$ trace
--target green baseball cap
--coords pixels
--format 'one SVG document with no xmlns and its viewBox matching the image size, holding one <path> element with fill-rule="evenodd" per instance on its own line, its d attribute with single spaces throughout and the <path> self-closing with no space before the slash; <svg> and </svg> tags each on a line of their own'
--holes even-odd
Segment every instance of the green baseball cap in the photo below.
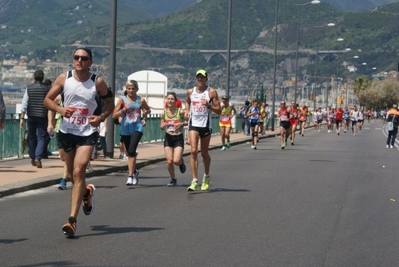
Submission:
<svg viewBox="0 0 399 267">
<path fill-rule="evenodd" d="M 201 69 L 196 72 L 196 76 L 201 75 L 205 77 L 207 77 L 207 72 L 205 70 Z"/>
</svg>

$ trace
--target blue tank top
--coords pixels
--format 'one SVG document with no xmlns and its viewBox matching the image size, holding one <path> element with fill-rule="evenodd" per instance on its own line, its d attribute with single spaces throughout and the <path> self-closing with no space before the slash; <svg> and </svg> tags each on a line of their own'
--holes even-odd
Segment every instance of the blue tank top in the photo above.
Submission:
<svg viewBox="0 0 399 267">
<path fill-rule="evenodd" d="M 134 102 L 129 101 L 125 95 L 121 98 L 123 101 L 123 105 L 129 107 L 123 115 L 121 125 L 120 134 L 123 136 L 128 136 L 134 133 L 135 132 L 143 132 L 142 118 L 141 115 L 140 97 L 136 95 L 136 101 Z"/>
<path fill-rule="evenodd" d="M 259 108 L 257 108 L 251 107 L 250 109 L 250 113 L 254 113 L 253 112 L 255 113 L 250 116 L 250 121 L 252 124 L 260 122 L 259 121 L 260 117 L 260 113 Z"/>
<path fill-rule="evenodd" d="M 344 119 L 349 120 L 349 110 L 344 110 Z"/>
</svg>

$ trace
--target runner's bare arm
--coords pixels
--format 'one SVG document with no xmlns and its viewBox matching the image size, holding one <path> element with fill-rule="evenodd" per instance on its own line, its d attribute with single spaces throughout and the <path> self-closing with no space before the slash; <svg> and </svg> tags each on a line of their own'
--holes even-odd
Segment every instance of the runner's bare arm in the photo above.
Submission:
<svg viewBox="0 0 399 267">
<path fill-rule="evenodd" d="M 217 92 L 214 88 L 211 87 L 209 92 L 209 96 L 211 99 L 212 100 L 210 110 L 219 115 L 220 115 L 222 110 L 220 105 L 219 98 Z"/>
<path fill-rule="evenodd" d="M 114 109 L 114 103 L 112 91 L 109 89 L 103 78 L 99 77 L 98 77 L 96 81 L 96 86 L 97 92 L 105 103 L 105 107 L 104 110 L 99 117 L 100 117 L 100 122 L 104 121 L 113 111 Z"/>
<path fill-rule="evenodd" d="M 55 98 L 62 92 L 67 73 L 65 72 L 59 75 L 54 82 L 51 88 L 47 94 L 45 98 L 43 103 L 46 108 L 52 111 L 61 113 L 62 116 L 66 115 L 65 114 L 66 109 L 63 109 L 63 113 L 61 110 L 62 108 L 55 102 Z"/>
<path fill-rule="evenodd" d="M 122 108 L 123 100 L 120 98 L 118 98 L 118 100 L 115 106 L 114 111 L 112 117 L 113 120 L 115 120 L 122 116 L 124 112 L 125 111 L 123 107 Z"/>
<path fill-rule="evenodd" d="M 186 99 L 185 112 L 186 110 L 185 115 L 185 119 L 188 120 L 189 118 L 190 112 L 191 100 L 191 96 L 193 89 L 188 89 L 186 95 Z"/>
</svg>

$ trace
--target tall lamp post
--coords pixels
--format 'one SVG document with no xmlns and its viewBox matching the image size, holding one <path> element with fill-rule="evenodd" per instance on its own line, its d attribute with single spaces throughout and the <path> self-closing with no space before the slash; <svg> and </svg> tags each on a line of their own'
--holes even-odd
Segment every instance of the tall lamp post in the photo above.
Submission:
<svg viewBox="0 0 399 267">
<path fill-rule="evenodd" d="M 313 1 L 301 4 L 294 4 L 298 7 L 297 12 L 297 27 L 296 46 L 296 56 L 295 75 L 295 82 L 294 101 L 296 102 L 297 90 L 298 82 L 297 84 L 298 72 L 298 63 L 299 45 L 299 38 L 300 20 L 300 7 L 305 5 L 312 4 L 319 4 L 322 2 L 318 0 L 313 0 Z"/>
<path fill-rule="evenodd" d="M 315 79 L 315 85 L 314 89 L 316 92 L 317 86 L 317 73 L 318 55 L 318 46 L 319 32 L 319 28 L 327 27 L 331 27 L 335 26 L 335 23 L 329 23 L 325 25 L 315 26 L 317 30 L 316 39 L 316 51 L 315 68 L 315 75 L 314 73 Z M 316 108 L 316 95 L 314 94 L 313 98 L 314 106 L 314 111 Z"/>
<path fill-rule="evenodd" d="M 278 30 L 277 32 L 278 22 L 278 6 L 279 0 L 276 0 L 275 9 L 275 30 L 274 35 L 275 33 L 274 50 L 274 62 L 273 81 L 273 92 L 272 96 L 273 100 L 272 105 L 272 123 L 271 130 L 274 131 L 275 121 L 275 97 L 277 73 L 275 72 L 277 72 L 276 67 L 277 69 L 277 36 Z"/>
<path fill-rule="evenodd" d="M 110 77 L 109 82 L 110 88 L 113 93 L 115 99 L 115 86 L 116 64 L 116 45 L 117 23 L 117 0 L 113 0 L 111 4 L 111 25 L 110 34 L 111 38 L 110 49 Z M 107 157 L 112 158 L 114 157 L 114 145 L 115 141 L 114 134 L 115 130 L 114 128 L 115 126 L 112 119 L 108 119 L 107 122 L 108 131 L 106 139 L 107 147 Z"/>
<path fill-rule="evenodd" d="M 229 0 L 228 20 L 228 24 L 227 43 L 227 63 L 226 70 L 227 68 L 226 74 L 227 78 L 226 85 L 226 93 L 227 99 L 229 99 L 230 93 L 230 70 L 231 44 L 231 34 L 232 14 L 232 0 Z"/>
<path fill-rule="evenodd" d="M 334 98 L 336 107 L 338 107 L 339 103 L 338 102 L 339 89 L 338 78 L 338 69 L 336 66 L 335 74 L 336 88 Z M 338 37 L 337 42 L 343 42 L 344 40 L 343 38 L 339 38 Z M 332 88 L 333 90 L 333 86 L 332 84 Z M 334 80 L 331 81 L 334 82 Z"/>
</svg>

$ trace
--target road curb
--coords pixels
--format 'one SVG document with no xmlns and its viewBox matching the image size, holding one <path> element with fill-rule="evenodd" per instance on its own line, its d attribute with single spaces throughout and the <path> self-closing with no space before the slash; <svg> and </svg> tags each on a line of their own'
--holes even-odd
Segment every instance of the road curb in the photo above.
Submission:
<svg viewBox="0 0 399 267">
<path fill-rule="evenodd" d="M 28 191 L 56 185 L 60 182 L 60 174 L 56 174 L 58 175 L 53 175 L 37 178 L 33 180 L 18 182 L 0 187 L 0 198 Z M 92 172 L 86 173 L 86 179 L 88 179 L 99 176 L 114 173 L 126 171 L 128 169 L 127 162 L 110 162 L 110 166 L 104 167 L 97 167 Z M 163 161 L 165 161 L 165 157 L 163 155 L 141 160 L 136 163 L 137 168 L 139 169 L 149 165 L 157 163 Z M 246 137 L 248 138 L 243 137 L 242 139 L 230 142 L 233 146 L 243 144 L 251 141 L 250 135 Z M 280 135 L 278 134 L 273 134 L 269 135 L 259 136 L 259 139 L 271 138 Z M 215 145 L 210 145 L 209 150 L 213 150 L 221 148 L 221 144 L 213 144 Z M 183 155 L 186 156 L 190 155 L 190 152 L 184 152 Z"/>
</svg>

